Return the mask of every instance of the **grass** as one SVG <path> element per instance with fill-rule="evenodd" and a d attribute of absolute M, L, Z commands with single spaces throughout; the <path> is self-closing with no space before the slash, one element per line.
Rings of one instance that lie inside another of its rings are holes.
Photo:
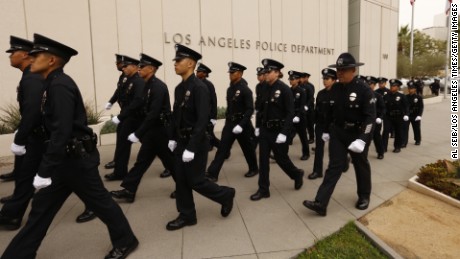
<path fill-rule="evenodd" d="M 315 259 L 344 258 L 356 259 L 361 258 L 365 259 L 370 258 L 389 258 L 381 253 L 379 249 L 374 246 L 363 234 L 362 235 L 352 221 L 350 222 L 337 232 L 321 240 L 317 241 L 315 245 L 304 252 L 298 255 L 297 259 Z"/>

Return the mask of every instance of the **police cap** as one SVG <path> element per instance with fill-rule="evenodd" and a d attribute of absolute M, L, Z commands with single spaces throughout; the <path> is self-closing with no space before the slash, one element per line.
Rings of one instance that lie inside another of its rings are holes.
<path fill-rule="evenodd" d="M 298 79 L 301 77 L 302 73 L 301 73 L 297 71 L 290 70 L 288 73 L 289 77 L 289 80 Z"/>
<path fill-rule="evenodd" d="M 262 62 L 261 62 L 264 67 L 264 69 L 268 72 L 272 70 L 280 70 L 285 67 L 284 66 L 283 64 L 275 60 L 271 59 L 263 59 Z"/>
<path fill-rule="evenodd" d="M 140 61 L 139 65 L 142 66 L 147 66 L 149 65 L 157 68 L 161 66 L 162 64 L 163 63 L 159 61 L 154 58 L 143 53 L 141 53 L 140 56 Z"/>
<path fill-rule="evenodd" d="M 330 68 L 337 68 L 339 69 L 356 67 L 364 65 L 364 63 L 358 62 L 356 62 L 355 58 L 349 53 L 345 52 L 347 53 L 344 53 L 340 54 L 336 62 L 336 64 L 329 65 Z"/>
<path fill-rule="evenodd" d="M 389 80 L 387 78 L 383 77 L 379 77 L 378 80 L 378 82 L 383 83 L 387 82 Z"/>
<path fill-rule="evenodd" d="M 415 82 L 412 80 L 411 80 L 407 82 L 408 89 L 415 89 L 416 87 Z"/>
<path fill-rule="evenodd" d="M 323 79 L 327 78 L 331 78 L 335 79 L 337 78 L 337 74 L 335 70 L 329 68 L 325 68 L 321 71 Z"/>
<path fill-rule="evenodd" d="M 257 67 L 256 69 L 257 75 L 262 75 L 266 73 L 266 70 L 262 67 Z"/>
<path fill-rule="evenodd" d="M 371 84 L 376 84 L 379 80 L 375 77 L 371 76 L 367 76 L 366 78 L 368 83 Z"/>
<path fill-rule="evenodd" d="M 367 83 L 368 81 L 367 82 L 367 77 L 363 75 L 359 75 L 357 76 L 356 77 L 356 78 L 362 80 Z"/>
<path fill-rule="evenodd" d="M 230 73 L 237 71 L 243 71 L 247 69 L 246 67 L 240 64 L 233 62 L 229 62 L 228 65 L 229 68 L 228 71 Z"/>
<path fill-rule="evenodd" d="M 175 46 L 176 54 L 175 59 L 174 57 L 173 61 L 177 61 L 185 58 L 189 58 L 196 61 L 200 60 L 202 57 L 203 56 L 199 53 L 185 46 L 180 44 L 176 44 Z"/>
<path fill-rule="evenodd" d="M 28 54 L 33 55 L 42 52 L 48 52 L 62 58 L 63 59 L 67 62 L 69 61 L 71 57 L 77 55 L 78 51 L 68 46 L 39 34 L 35 33 L 34 36 L 33 49 Z"/>
<path fill-rule="evenodd" d="M 210 68 L 202 63 L 200 63 L 197 68 L 196 71 L 199 72 L 203 72 L 207 74 L 211 73 L 213 71 Z"/>
<path fill-rule="evenodd" d="M 7 51 L 6 49 L 6 53 L 11 53 L 20 50 L 28 52 L 33 48 L 33 42 L 25 39 L 19 38 L 14 36 L 10 36 L 10 47 Z"/>
<path fill-rule="evenodd" d="M 131 57 L 125 55 L 121 55 L 121 64 L 122 62 L 123 66 L 132 65 L 137 65 L 135 66 L 139 65 L 140 61 Z"/>
<path fill-rule="evenodd" d="M 399 87 L 403 84 L 402 83 L 400 80 L 396 79 L 391 79 L 390 81 L 389 79 L 390 85 L 391 86 L 397 86 Z"/>
<path fill-rule="evenodd" d="M 305 72 L 301 73 L 301 78 L 310 77 L 311 76 L 308 72 Z"/>
<path fill-rule="evenodd" d="M 116 59 L 116 63 L 121 63 L 122 61 L 122 55 L 120 54 L 115 54 Z"/>

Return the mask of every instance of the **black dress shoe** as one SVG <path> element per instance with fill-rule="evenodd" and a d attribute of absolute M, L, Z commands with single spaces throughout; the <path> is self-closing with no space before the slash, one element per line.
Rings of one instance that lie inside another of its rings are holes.
<path fill-rule="evenodd" d="M 248 177 L 252 177 L 258 174 L 260 172 L 256 170 L 253 171 L 249 171 L 243 176 Z"/>
<path fill-rule="evenodd" d="M 93 211 L 86 209 L 85 210 L 85 211 L 76 218 L 76 222 L 79 223 L 87 222 L 92 220 L 96 218 L 96 216 Z"/>
<path fill-rule="evenodd" d="M 310 139 L 308 143 L 311 144 L 312 144 L 316 141 L 314 139 Z"/>
<path fill-rule="evenodd" d="M 18 218 L 11 218 L 4 215 L 0 212 L 0 229 L 11 230 L 16 230 L 20 228 L 22 219 Z"/>
<path fill-rule="evenodd" d="M 105 167 L 103 168 L 109 169 L 113 169 L 115 166 L 115 162 L 113 161 L 109 162 L 103 166 Z"/>
<path fill-rule="evenodd" d="M 167 223 L 166 229 L 170 231 L 177 230 L 182 228 L 186 226 L 190 226 L 198 224 L 196 219 L 188 220 L 179 217 L 174 220 Z"/>
<path fill-rule="evenodd" d="M 420 141 L 416 141 L 415 144 L 416 145 L 420 145 L 422 143 Z"/>
<path fill-rule="evenodd" d="M 382 154 L 378 154 L 377 159 L 383 159 L 384 157 L 384 155 Z"/>
<path fill-rule="evenodd" d="M 229 190 L 230 194 L 229 193 L 230 198 L 223 204 L 222 203 L 221 211 L 221 215 L 224 217 L 226 217 L 231 213 L 233 206 L 235 194 L 235 190 L 234 188 L 230 188 Z"/>
<path fill-rule="evenodd" d="M 114 173 L 109 173 L 111 174 L 106 174 L 104 177 L 109 181 L 123 180 L 125 178 L 122 176 L 117 175 Z"/>
<path fill-rule="evenodd" d="M 172 191 L 174 192 L 171 192 L 170 197 L 171 199 L 175 199 L 176 197 L 176 191 Z"/>
<path fill-rule="evenodd" d="M 115 247 L 103 258 L 106 259 L 122 259 L 126 258 L 129 254 L 135 250 L 139 244 L 139 241 L 135 238 L 133 242 L 130 244 L 124 247 Z"/>
<path fill-rule="evenodd" d="M 7 181 L 13 181 L 15 176 L 15 173 L 13 172 L 9 172 L 11 173 L 8 173 L 0 175 L 0 180 L 2 180 L 6 182 Z"/>
<path fill-rule="evenodd" d="M 322 206 L 319 202 L 315 201 L 304 200 L 303 205 L 309 209 L 314 211 L 318 214 L 322 216 L 326 216 L 327 212 L 327 211 L 326 207 Z"/>
<path fill-rule="evenodd" d="M 393 151 L 393 153 L 399 153 L 401 151 L 400 148 L 395 148 Z"/>
<path fill-rule="evenodd" d="M 230 158 L 231 154 L 231 152 L 229 151 L 225 158 L 226 160 Z"/>
<path fill-rule="evenodd" d="M 313 180 L 317 178 L 319 178 L 323 177 L 323 175 L 319 173 L 315 172 L 312 172 L 312 173 L 308 175 L 308 179 Z"/>
<path fill-rule="evenodd" d="M 253 201 L 257 201 L 262 199 L 263 198 L 269 198 L 271 193 L 267 192 L 268 193 L 262 192 L 258 190 L 255 194 L 251 195 L 250 198 Z"/>
<path fill-rule="evenodd" d="M 122 190 L 115 191 L 111 191 L 110 194 L 111 194 L 113 198 L 119 199 L 129 203 L 133 203 L 135 199 L 135 193 L 132 192 L 126 189 L 122 189 Z"/>
<path fill-rule="evenodd" d="M 405 144 L 400 146 L 402 147 L 400 148 L 406 148 L 407 145 Z"/>
<path fill-rule="evenodd" d="M 303 183 L 304 171 L 300 169 L 298 171 L 299 174 L 295 180 L 294 185 L 295 190 L 299 190 L 303 185 Z"/>
<path fill-rule="evenodd" d="M 218 180 L 218 178 L 210 174 L 206 173 L 205 172 L 205 176 L 209 181 L 213 182 L 217 182 Z"/>
<path fill-rule="evenodd" d="M 166 178 L 171 176 L 171 172 L 167 169 L 165 169 L 160 175 L 161 178 Z"/>
<path fill-rule="evenodd" d="M 311 155 L 302 155 L 300 159 L 301 160 L 308 160 L 310 156 Z"/>
<path fill-rule="evenodd" d="M 5 204 L 5 203 L 13 198 L 13 195 L 8 195 L 10 196 L 7 196 L 0 198 L 0 203 Z"/>
<path fill-rule="evenodd" d="M 314 147 L 312 147 L 311 150 L 314 151 L 317 149 Z"/>
<path fill-rule="evenodd" d="M 368 208 L 369 204 L 369 199 L 367 198 L 359 198 L 355 206 L 357 209 L 362 210 L 366 210 Z"/>

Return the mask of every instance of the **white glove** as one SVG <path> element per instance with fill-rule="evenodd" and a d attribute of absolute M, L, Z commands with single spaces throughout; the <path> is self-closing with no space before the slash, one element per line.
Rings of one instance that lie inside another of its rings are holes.
<path fill-rule="evenodd" d="M 408 121 L 409 119 L 409 118 L 406 114 L 403 118 L 404 121 Z"/>
<path fill-rule="evenodd" d="M 17 156 L 24 156 L 22 155 L 26 154 L 26 150 L 25 146 L 18 145 L 14 143 L 12 143 L 11 146 L 11 152 Z"/>
<path fill-rule="evenodd" d="M 276 139 L 276 143 L 279 144 L 285 143 L 287 138 L 286 135 L 285 135 L 281 133 L 279 133 Z"/>
<path fill-rule="evenodd" d="M 216 124 L 216 120 L 214 119 L 210 119 L 210 121 L 214 127 Z"/>
<path fill-rule="evenodd" d="M 304 110 L 307 111 L 308 111 L 308 106 L 304 106 Z"/>
<path fill-rule="evenodd" d="M 128 137 L 128 139 L 130 142 L 135 143 L 139 142 L 139 140 L 136 136 L 135 133 L 131 133 Z"/>
<path fill-rule="evenodd" d="M 323 133 L 321 138 L 323 138 L 321 139 L 325 142 L 328 142 L 330 139 L 330 137 L 329 133 Z"/>
<path fill-rule="evenodd" d="M 52 182 L 51 178 L 43 178 L 41 177 L 37 174 L 34 178 L 33 182 L 33 186 L 38 190 L 50 186 Z"/>
<path fill-rule="evenodd" d="M 120 121 L 117 116 L 115 116 L 112 118 L 112 122 L 117 125 L 121 122 Z"/>
<path fill-rule="evenodd" d="M 186 148 L 183 153 L 182 158 L 183 162 L 189 162 L 193 160 L 194 158 L 194 153 L 189 151 Z"/>
<path fill-rule="evenodd" d="M 296 115 L 293 119 L 293 123 L 299 123 L 300 122 L 300 118 L 297 116 Z"/>
<path fill-rule="evenodd" d="M 14 135 L 16 135 L 18 131 L 19 130 L 15 130 L 14 133 Z"/>
<path fill-rule="evenodd" d="M 415 121 L 421 121 L 422 117 L 421 116 L 417 116 L 415 119 Z"/>
<path fill-rule="evenodd" d="M 381 124 L 382 123 L 382 119 L 380 118 L 376 118 L 376 124 Z"/>
<path fill-rule="evenodd" d="M 257 138 L 260 134 L 260 129 L 259 128 L 255 128 L 255 129 L 254 133 Z"/>
<path fill-rule="evenodd" d="M 243 130 L 241 126 L 240 125 L 236 125 L 233 129 L 232 131 L 234 134 L 238 134 L 242 133 Z"/>
<path fill-rule="evenodd" d="M 109 102 L 105 105 L 105 109 L 108 110 L 110 110 L 112 108 L 113 104 Z"/>
<path fill-rule="evenodd" d="M 364 149 L 366 144 L 363 140 L 359 139 L 357 139 L 351 143 L 348 148 L 349 150 L 354 152 L 357 153 L 362 153 Z"/>
<path fill-rule="evenodd" d="M 170 152 L 173 152 L 177 146 L 177 142 L 173 140 L 169 140 L 168 144 L 168 148 L 172 151 Z"/>

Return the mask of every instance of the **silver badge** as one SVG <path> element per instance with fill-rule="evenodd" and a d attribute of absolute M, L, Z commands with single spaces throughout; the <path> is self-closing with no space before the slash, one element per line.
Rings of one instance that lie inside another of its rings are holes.
<path fill-rule="evenodd" d="M 416 97 L 414 100 L 414 103 L 418 103 L 418 99 Z"/>
<path fill-rule="evenodd" d="M 127 77 L 124 77 L 123 79 L 123 83 L 125 83 L 127 81 Z"/>
<path fill-rule="evenodd" d="M 190 96 L 190 94 L 191 94 L 189 90 L 188 89 L 185 95 L 186 96 Z"/>
<path fill-rule="evenodd" d="M 343 64 L 343 59 L 341 58 L 340 57 L 337 61 L 337 65 L 340 66 L 344 65 Z"/>
<path fill-rule="evenodd" d="M 279 97 L 281 93 L 281 91 L 280 90 L 276 90 L 274 96 L 275 98 L 279 98 Z"/>
<path fill-rule="evenodd" d="M 237 90 L 235 94 L 235 96 L 239 96 L 240 94 L 240 90 Z"/>
<path fill-rule="evenodd" d="M 263 65 L 266 66 L 268 65 L 268 60 L 266 59 L 263 60 Z"/>
<path fill-rule="evenodd" d="M 300 98 L 300 93 L 296 93 L 296 97 L 297 99 Z"/>
<path fill-rule="evenodd" d="M 352 103 L 353 102 L 356 100 L 357 94 L 353 92 L 354 93 L 352 93 L 349 95 L 349 99 Z"/>
<path fill-rule="evenodd" d="M 326 69 L 324 69 L 323 72 L 323 74 L 327 74 L 328 70 Z"/>
<path fill-rule="evenodd" d="M 395 100 L 397 101 L 401 101 L 399 100 L 401 99 L 398 95 Z"/>

